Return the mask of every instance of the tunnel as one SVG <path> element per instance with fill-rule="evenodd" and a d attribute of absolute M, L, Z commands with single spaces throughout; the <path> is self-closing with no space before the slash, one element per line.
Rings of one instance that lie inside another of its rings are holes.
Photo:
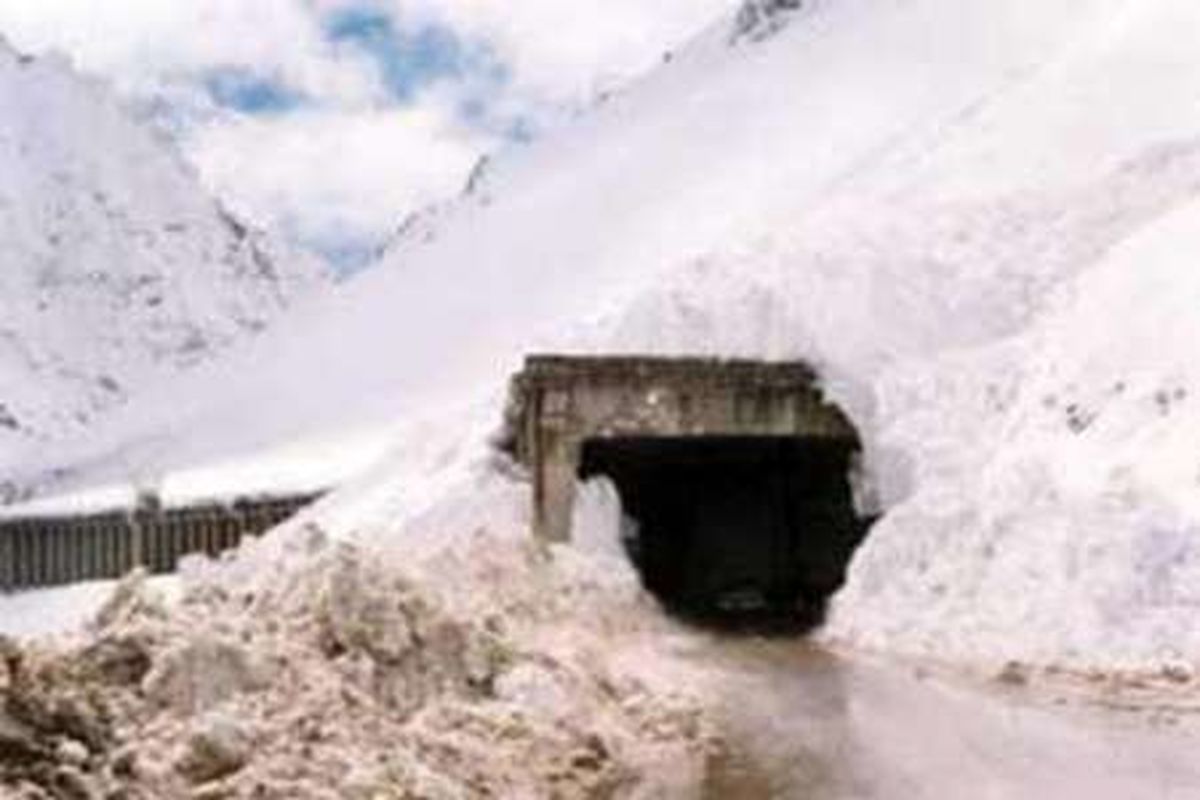
<path fill-rule="evenodd" d="M 788 436 L 644 437 L 585 439 L 578 474 L 584 480 L 606 475 L 617 486 L 624 514 L 631 522 L 624 544 L 645 585 L 669 612 L 705 626 L 734 629 L 804 633 L 821 624 L 829 597 L 842 585 L 849 559 L 865 535 L 869 522 L 856 513 L 850 480 L 858 442 L 843 438 Z"/>

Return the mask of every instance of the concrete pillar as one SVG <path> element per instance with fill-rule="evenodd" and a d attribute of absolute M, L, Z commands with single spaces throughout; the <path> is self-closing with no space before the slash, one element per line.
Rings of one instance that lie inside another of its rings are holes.
<path fill-rule="evenodd" d="M 549 542 L 564 542 L 569 540 L 571 519 L 573 508 L 579 445 L 570 429 L 571 396 L 568 391 L 550 390 L 540 394 L 537 404 L 540 414 L 535 415 L 533 436 L 535 473 L 534 477 L 535 509 L 534 532 L 539 539 Z"/>
<path fill-rule="evenodd" d="M 542 540 L 550 542 L 569 542 L 574 504 L 579 445 L 561 439 L 540 463 L 539 474 L 539 486 L 534 489 L 540 494 L 540 502 L 534 504 L 539 517 L 535 521 L 535 532 Z"/>

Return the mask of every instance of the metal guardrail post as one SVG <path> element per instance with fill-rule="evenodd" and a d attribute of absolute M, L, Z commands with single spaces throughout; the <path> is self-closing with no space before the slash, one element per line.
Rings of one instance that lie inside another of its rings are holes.
<path fill-rule="evenodd" d="M 127 521 L 129 528 L 129 565 L 131 570 L 146 565 L 146 548 L 139 511 L 135 509 L 128 514 Z"/>
<path fill-rule="evenodd" d="M 15 528 L 11 525 L 5 525 L 0 530 L 0 591 L 11 592 L 14 587 L 14 544 Z"/>

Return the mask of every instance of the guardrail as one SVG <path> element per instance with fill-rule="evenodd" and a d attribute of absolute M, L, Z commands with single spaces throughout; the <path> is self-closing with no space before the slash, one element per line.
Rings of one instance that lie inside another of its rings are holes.
<path fill-rule="evenodd" d="M 321 492 L 263 498 L 241 499 L 229 504 L 211 503 L 165 508 L 144 504 L 135 510 L 72 516 L 37 516 L 0 519 L 0 591 L 4 592 L 120 577 L 139 565 L 156 574 L 174 571 L 181 557 L 199 552 L 214 556 L 238 546 L 244 537 L 265 533 L 320 497 Z"/>

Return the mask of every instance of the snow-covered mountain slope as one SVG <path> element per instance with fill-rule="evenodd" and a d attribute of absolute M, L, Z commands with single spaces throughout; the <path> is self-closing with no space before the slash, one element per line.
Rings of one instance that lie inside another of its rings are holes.
<path fill-rule="evenodd" d="M 94 478 L 121 479 L 129 463 L 157 471 L 371 421 L 442 419 L 397 442 L 398 456 L 328 503 L 328 524 L 390 531 L 474 488 L 460 471 L 486 452 L 481 433 L 499 417 L 500 389 L 522 354 L 539 348 L 808 358 L 863 432 L 873 494 L 886 515 L 857 558 L 829 633 L 845 641 L 949 658 L 1155 668 L 1178 659 L 1200 664 L 1189 572 L 1200 558 L 1200 524 L 1193 453 L 1200 452 L 1192 353 L 1200 343 L 1189 312 L 1200 299 L 1189 265 L 1200 251 L 1194 206 L 1200 198 L 1200 7 L 1175 0 L 1057 0 L 1032 7 L 1021 0 L 841 0 L 805 3 L 762 2 L 714 27 L 651 77 L 554 139 L 496 160 L 473 193 L 396 243 L 380 265 L 313 314 L 291 320 L 231 358 L 120 415 L 101 435 L 47 455 L 42 465 L 85 464 Z M 470 425 L 453 408 L 490 396 Z"/>
<path fill-rule="evenodd" d="M 59 437 L 85 429 L 97 416 L 123 402 L 155 373 L 194 365 L 211 357 L 245 334 L 261 330 L 317 272 L 311 263 L 270 253 L 262 240 L 227 215 L 208 197 L 168 144 L 132 121 L 102 86 L 85 80 L 56 58 L 34 59 L 19 55 L 0 40 L 0 449 L 0 454 L 22 441 Z"/>

